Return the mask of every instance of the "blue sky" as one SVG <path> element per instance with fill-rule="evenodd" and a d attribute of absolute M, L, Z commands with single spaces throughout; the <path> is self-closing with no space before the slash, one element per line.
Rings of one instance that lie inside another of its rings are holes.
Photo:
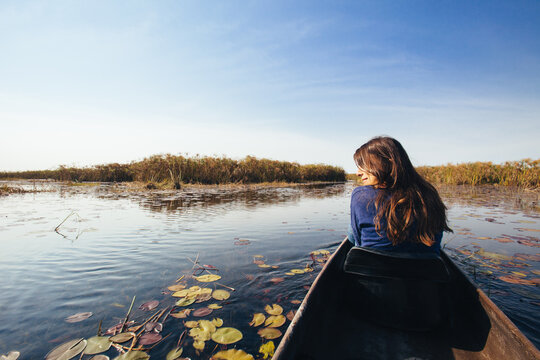
<path fill-rule="evenodd" d="M 356 148 L 375 135 L 395 136 L 404 145 L 416 166 L 477 161 L 500 162 L 540 156 L 540 1 L 215 1 L 0 1 L 0 170 L 48 169 L 63 164 L 81 166 L 112 162 L 127 162 L 158 153 L 218 155 L 240 158 L 247 155 L 308 163 L 329 163 L 354 172 L 352 156 Z"/>

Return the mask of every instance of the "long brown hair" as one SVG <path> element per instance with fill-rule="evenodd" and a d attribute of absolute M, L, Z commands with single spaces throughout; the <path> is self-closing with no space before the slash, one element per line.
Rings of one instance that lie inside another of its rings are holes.
<path fill-rule="evenodd" d="M 446 208 L 435 188 L 417 173 L 402 145 L 395 139 L 388 137 L 375 137 L 357 149 L 354 155 L 355 162 L 359 168 L 368 172 L 378 180 L 376 187 L 380 189 L 375 201 L 376 215 L 374 219 L 376 230 L 380 234 L 382 219 L 386 219 L 386 235 L 394 246 L 405 241 L 418 242 L 430 246 L 434 244 L 436 234 L 446 230 L 452 232 L 447 223 Z"/>

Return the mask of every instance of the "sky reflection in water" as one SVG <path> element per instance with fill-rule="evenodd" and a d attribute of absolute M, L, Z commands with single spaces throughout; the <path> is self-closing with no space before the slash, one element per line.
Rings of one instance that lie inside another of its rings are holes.
<path fill-rule="evenodd" d="M 333 250 L 344 237 L 349 219 L 349 199 L 353 183 L 343 185 L 252 190 L 240 189 L 190 189 L 179 192 L 127 192 L 122 186 L 70 187 L 48 184 L 56 191 L 33 194 L 16 195 L 0 198 L 1 269 L 3 275 L 0 279 L 0 353 L 18 349 L 22 359 L 43 357 L 49 350 L 63 342 L 78 336 L 87 338 L 95 335 L 100 319 L 105 329 L 117 323 L 125 314 L 133 295 L 137 296 L 135 308 L 147 300 L 160 300 L 159 309 L 172 305 L 175 300 L 166 290 L 179 276 L 191 274 L 192 262 L 199 255 L 200 263 L 216 266 L 222 278 L 219 282 L 236 289 L 223 307 L 205 318 L 221 317 L 225 325 L 238 328 L 245 336 L 236 346 L 255 355 L 262 342 L 255 329 L 248 325 L 253 313 L 262 312 L 266 304 L 280 303 L 285 313 L 300 306 L 293 300 L 301 300 L 320 268 L 316 267 L 314 272 L 291 276 L 284 274 L 292 269 L 304 267 L 311 262 L 309 252 L 320 249 Z M 498 188 L 445 187 L 441 189 L 455 233 L 444 237 L 450 253 L 534 343 L 539 346 L 538 330 L 540 323 L 531 314 L 537 313 L 540 300 L 538 285 L 513 284 L 500 280 L 501 275 L 537 281 L 540 268 L 538 245 L 539 214 L 536 193 L 520 193 Z M 174 333 L 151 352 L 152 357 L 161 358 L 174 346 L 183 328 L 182 319 L 168 318 L 162 334 Z M 72 324 L 63 321 L 70 315 L 87 311 L 94 312 L 89 319 Z M 261 268 L 253 263 L 253 255 L 263 255 L 267 264 L 278 268 Z M 79 215 L 70 217 L 55 234 L 54 229 L 73 210 Z M 148 313 L 138 310 L 133 313 L 135 321 L 147 318 Z M 210 340 L 201 357 L 209 357 L 214 346 Z M 186 356 L 197 358 L 188 340 Z M 492 253 L 511 256 L 511 261 L 494 258 Z M 234 245 L 238 239 L 249 240 L 245 246 Z M 116 350 L 108 350 L 112 359 Z M 285 332 L 288 321 L 280 329 Z M 206 304 L 191 305 L 194 309 Z M 277 284 L 275 278 L 285 278 Z"/>

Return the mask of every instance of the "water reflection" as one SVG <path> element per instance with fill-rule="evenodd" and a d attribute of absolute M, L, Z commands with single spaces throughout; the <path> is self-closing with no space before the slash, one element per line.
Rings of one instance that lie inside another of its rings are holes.
<path fill-rule="evenodd" d="M 95 186 L 68 186 L 57 183 L 36 184 L 23 182 L 21 186 L 37 189 L 41 186 L 46 192 L 0 197 L 1 276 L 0 281 L 0 354 L 13 350 L 22 351 L 21 359 L 39 358 L 56 345 L 76 336 L 89 337 L 95 334 L 99 321 L 103 320 L 104 330 L 123 318 L 133 295 L 137 295 L 137 306 L 151 300 L 160 300 L 160 308 L 174 305 L 174 300 L 167 288 L 183 275 L 191 276 L 193 264 L 187 258 L 219 268 L 220 282 L 235 289 L 222 309 L 215 310 L 211 317 L 221 317 L 226 324 L 242 331 L 245 337 L 237 346 L 255 355 L 262 341 L 256 330 L 248 325 L 254 313 L 273 303 L 281 304 L 286 314 L 297 307 L 320 268 L 314 264 L 314 271 L 288 275 L 293 269 L 304 270 L 314 262 L 309 252 L 322 249 L 332 251 L 344 236 L 349 220 L 349 200 L 354 184 L 253 189 L 249 187 L 215 188 L 187 188 L 180 191 L 132 191 L 122 184 L 99 184 Z M 445 235 L 446 248 L 526 335 L 539 345 L 538 329 L 540 321 L 533 316 L 540 305 L 540 293 L 535 282 L 540 273 L 538 194 L 495 187 L 446 186 L 439 189 L 449 209 L 449 217 L 454 234 Z M 163 328 L 172 335 L 151 353 L 153 358 L 162 358 L 174 346 L 183 327 L 183 319 L 169 318 Z M 94 316 L 75 324 L 65 323 L 64 318 L 80 312 L 93 312 Z M 81 217 L 68 219 L 60 228 L 61 236 L 53 230 L 73 210 Z M 198 358 L 188 341 L 185 356 Z M 134 320 L 140 320 L 148 315 L 141 310 L 134 312 Z M 201 356 L 209 358 L 211 348 Z"/>

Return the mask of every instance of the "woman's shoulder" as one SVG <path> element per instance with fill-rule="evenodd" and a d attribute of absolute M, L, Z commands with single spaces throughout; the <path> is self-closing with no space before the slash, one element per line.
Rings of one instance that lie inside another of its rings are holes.
<path fill-rule="evenodd" d="M 351 200 L 353 203 L 362 204 L 367 204 L 365 205 L 372 203 L 376 197 L 377 193 L 379 190 L 373 187 L 374 186 L 367 185 L 369 186 L 360 186 L 354 189 L 351 196 Z"/>
<path fill-rule="evenodd" d="M 367 185 L 365 186 L 359 186 L 354 189 L 352 193 L 352 196 L 369 197 L 374 197 L 377 193 L 379 190 L 375 188 L 371 185 Z"/>

